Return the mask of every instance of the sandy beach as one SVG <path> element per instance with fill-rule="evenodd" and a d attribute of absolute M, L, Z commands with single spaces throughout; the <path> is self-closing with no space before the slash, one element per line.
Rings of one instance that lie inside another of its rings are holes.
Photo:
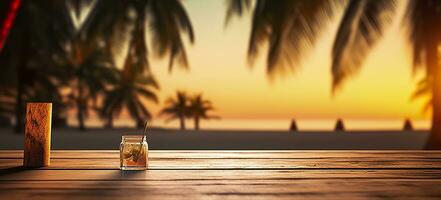
<path fill-rule="evenodd" d="M 183 131 L 174 129 L 160 129 L 156 128 L 151 130 L 148 136 L 149 149 L 168 149 L 172 150 L 185 149 L 211 150 L 218 149 L 236 150 L 259 149 L 271 150 L 322 149 L 378 149 L 391 150 L 398 149 L 411 150 L 422 149 L 428 136 L 428 131 L 347 131 L 343 132 L 323 131 L 301 131 L 297 132 L 277 131 L 213 130 L 192 131 L 194 130 Z M 52 129 L 52 149 L 118 149 L 121 139 L 121 135 L 130 134 L 140 134 L 142 131 L 130 128 L 100 129 L 90 129 L 85 132 L 81 132 L 74 128 Z M 1 137 L 0 149 L 23 149 L 23 134 L 16 134 L 9 128 L 2 128 L 0 131 L 0 139 Z"/>

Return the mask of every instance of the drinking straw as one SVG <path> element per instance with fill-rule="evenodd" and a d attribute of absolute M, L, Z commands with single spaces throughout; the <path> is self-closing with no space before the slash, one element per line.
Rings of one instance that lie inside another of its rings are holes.
<path fill-rule="evenodd" d="M 137 156 L 134 158 L 139 158 L 140 155 L 143 147 L 143 141 L 146 140 L 147 131 L 150 124 L 149 125 L 148 120 L 145 121 L 143 136 L 141 139 L 140 144 L 140 148 L 138 152 L 137 151 Z"/>
<path fill-rule="evenodd" d="M 144 126 L 143 139 L 142 137 L 143 140 L 146 139 L 146 136 L 148 128 L 150 124 L 149 125 L 148 120 L 146 120 Z"/>

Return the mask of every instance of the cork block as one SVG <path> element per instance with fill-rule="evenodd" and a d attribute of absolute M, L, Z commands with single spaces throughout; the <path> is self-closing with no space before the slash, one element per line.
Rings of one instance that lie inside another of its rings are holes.
<path fill-rule="evenodd" d="M 26 106 L 26 114 L 25 133 L 24 150 L 24 154 L 23 167 L 41 167 L 50 165 L 50 157 L 51 135 L 51 125 L 52 103 L 28 103 Z"/>

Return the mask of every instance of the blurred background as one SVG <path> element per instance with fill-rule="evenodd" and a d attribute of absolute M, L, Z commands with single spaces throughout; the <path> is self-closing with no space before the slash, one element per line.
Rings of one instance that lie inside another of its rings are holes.
<path fill-rule="evenodd" d="M 26 102 L 52 102 L 52 147 L 56 149 L 117 149 L 122 134 L 141 134 L 144 123 L 147 119 L 153 124 L 149 133 L 149 144 L 152 149 L 432 149 L 441 149 L 441 86 L 433 83 L 440 83 L 441 75 L 439 47 L 441 40 L 441 2 L 434 0 L 348 0 L 342 1 L 320 0 L 147 0 L 2 0 L 0 5 L 0 135 L 2 142 L 0 149 L 21 149 L 23 145 L 23 133 Z"/>

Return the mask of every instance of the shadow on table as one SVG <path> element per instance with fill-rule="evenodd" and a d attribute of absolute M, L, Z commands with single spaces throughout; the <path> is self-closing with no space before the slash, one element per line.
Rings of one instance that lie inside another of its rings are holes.
<path fill-rule="evenodd" d="M 21 166 L 14 166 L 16 167 L 12 167 L 1 169 L 0 170 L 0 178 L 3 177 L 7 176 L 21 173 L 25 171 L 31 170 L 33 168 L 28 168 Z"/>
<path fill-rule="evenodd" d="M 107 198 L 111 199 L 118 196 L 131 197 L 133 192 L 130 188 L 136 188 L 140 189 L 137 183 L 139 179 L 135 179 L 135 177 L 143 177 L 149 171 L 121 171 L 123 170 L 113 171 L 107 177 L 103 177 L 98 180 L 83 182 L 84 184 L 80 185 L 76 188 L 67 192 L 67 195 L 79 198 L 83 197 L 95 199 L 102 198 Z M 141 186 L 141 190 L 147 189 L 147 186 Z"/>

